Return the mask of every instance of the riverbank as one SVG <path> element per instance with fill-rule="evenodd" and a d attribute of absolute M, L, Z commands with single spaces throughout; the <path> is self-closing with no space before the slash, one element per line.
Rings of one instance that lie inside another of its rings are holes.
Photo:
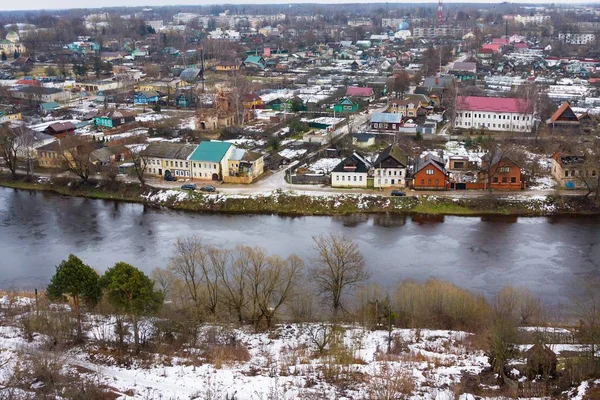
<path fill-rule="evenodd" d="M 600 214 L 600 207 L 591 199 L 579 196 L 524 196 L 495 193 L 488 196 L 457 198 L 445 196 L 443 192 L 437 195 L 429 195 L 402 197 L 385 197 L 374 194 L 308 194 L 299 192 L 277 190 L 260 194 L 210 194 L 169 189 L 143 188 L 138 184 L 106 183 L 92 183 L 84 184 L 64 179 L 39 179 L 35 181 L 14 180 L 4 176 L 0 178 L 0 186 L 17 189 L 43 191 L 69 196 L 142 203 L 151 206 L 198 212 L 250 214 L 315 215 L 344 215 L 362 213 L 433 214 L 440 215 L 505 215 L 530 216 Z"/>

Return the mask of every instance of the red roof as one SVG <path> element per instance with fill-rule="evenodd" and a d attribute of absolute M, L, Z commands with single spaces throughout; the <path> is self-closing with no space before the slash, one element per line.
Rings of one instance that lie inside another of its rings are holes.
<path fill-rule="evenodd" d="M 372 88 L 368 87 L 359 87 L 351 86 L 347 88 L 347 90 L 345 96 L 366 97 L 371 97 L 374 93 Z"/>
<path fill-rule="evenodd" d="M 39 82 L 35 80 L 30 80 L 22 79 L 15 82 L 16 85 L 26 85 L 39 87 L 41 86 L 40 82 Z"/>
<path fill-rule="evenodd" d="M 528 45 L 525 43 L 516 43 L 514 44 L 515 48 L 524 49 L 528 48 Z"/>
<path fill-rule="evenodd" d="M 457 110 L 468 111 L 504 112 L 517 113 L 521 113 L 525 112 L 526 106 L 525 100 L 517 98 L 498 98 L 492 97 L 464 96 L 457 96 L 456 106 Z"/>
<path fill-rule="evenodd" d="M 508 45 L 509 43 L 509 39 L 507 38 L 493 38 L 492 41 L 493 44 Z"/>

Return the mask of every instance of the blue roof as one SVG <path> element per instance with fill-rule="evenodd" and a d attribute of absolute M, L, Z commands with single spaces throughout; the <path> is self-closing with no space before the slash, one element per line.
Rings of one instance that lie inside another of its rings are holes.
<path fill-rule="evenodd" d="M 204 141 L 199 144 L 195 150 L 189 157 L 188 159 L 194 161 L 219 162 L 222 160 L 228 150 L 233 144 L 225 142 L 217 141 Z"/>
<path fill-rule="evenodd" d="M 382 123 L 401 123 L 402 121 L 402 116 L 401 114 L 389 113 L 373 113 L 371 118 L 371 122 Z"/>
<path fill-rule="evenodd" d="M 60 105 L 56 102 L 47 102 L 45 103 L 41 103 L 40 106 L 43 110 L 51 110 L 56 108 L 60 108 Z"/>

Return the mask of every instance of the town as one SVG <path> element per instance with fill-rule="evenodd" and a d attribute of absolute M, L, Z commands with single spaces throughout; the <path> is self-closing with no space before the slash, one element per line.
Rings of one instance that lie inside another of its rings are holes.
<path fill-rule="evenodd" d="M 328 18 L 324 9 L 305 7 L 278 8 L 271 13 L 241 13 L 242 9 L 211 6 L 196 14 L 175 8 L 143 9 L 124 15 L 108 11 L 72 15 L 34 16 L 4 15 L 0 88 L 2 139 L 0 143 L 5 170 L 16 175 L 62 176 L 132 182 L 159 187 L 228 192 L 291 188 L 338 192 L 342 189 L 358 189 L 400 195 L 429 191 L 510 191 L 549 194 L 574 190 L 586 194 L 597 193 L 600 163 L 595 136 L 600 105 L 596 73 L 600 60 L 596 47 L 596 10 L 588 7 L 560 8 L 510 6 L 462 9 L 440 4 L 439 9 L 422 7 L 410 15 L 403 9 L 368 8 L 366 16 L 336 14 Z"/>
<path fill-rule="evenodd" d="M 105 4 L 78 0 L 84 8 L 68 9 L 67 0 L 55 0 L 48 11 L 29 0 L 22 12 L 14 3 L 0 7 L 0 399 L 365 400 L 598 399 L 600 395 L 600 252 L 600 6 L 592 4 L 433 3 L 267 4 L 140 5 L 144 0 Z"/>

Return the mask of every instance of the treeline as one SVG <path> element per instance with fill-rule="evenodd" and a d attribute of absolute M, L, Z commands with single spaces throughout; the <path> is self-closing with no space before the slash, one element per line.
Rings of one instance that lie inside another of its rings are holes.
<path fill-rule="evenodd" d="M 70 300 L 75 317 L 73 338 L 84 338 L 81 308 L 115 317 L 116 325 L 115 332 L 119 346 L 125 346 L 129 328 L 133 329 L 133 342 L 138 350 L 141 345 L 161 343 L 181 350 L 198 342 L 202 328 L 208 325 L 252 326 L 255 330 L 271 330 L 280 322 L 341 324 L 356 323 L 368 328 L 388 330 L 391 348 L 393 328 L 426 328 L 475 332 L 474 340 L 489 358 L 494 371 L 502 380 L 505 375 L 508 361 L 516 355 L 521 342 L 519 326 L 546 326 L 552 321 L 539 299 L 526 289 L 504 288 L 491 301 L 436 278 L 423 283 L 404 281 L 386 290 L 368 282 L 370 275 L 357 244 L 345 236 L 331 234 L 313 237 L 312 255 L 306 261 L 293 254 L 286 258 L 268 252 L 260 247 L 238 246 L 230 250 L 207 245 L 198 237 L 179 238 L 175 244 L 169 266 L 153 270 L 150 277 L 131 265 L 120 262 L 101 275 L 73 255 L 59 265 L 47 289 L 49 300 Z M 580 343 L 590 345 L 590 356 L 595 367 L 600 336 L 599 284 L 589 278 L 585 283 L 585 294 L 573 300 L 573 309 L 579 322 L 575 336 Z M 139 325 L 142 320 L 153 327 L 140 338 Z M 535 335 L 534 341 L 545 344 L 544 335 Z M 70 336 L 63 332 L 62 341 Z"/>

